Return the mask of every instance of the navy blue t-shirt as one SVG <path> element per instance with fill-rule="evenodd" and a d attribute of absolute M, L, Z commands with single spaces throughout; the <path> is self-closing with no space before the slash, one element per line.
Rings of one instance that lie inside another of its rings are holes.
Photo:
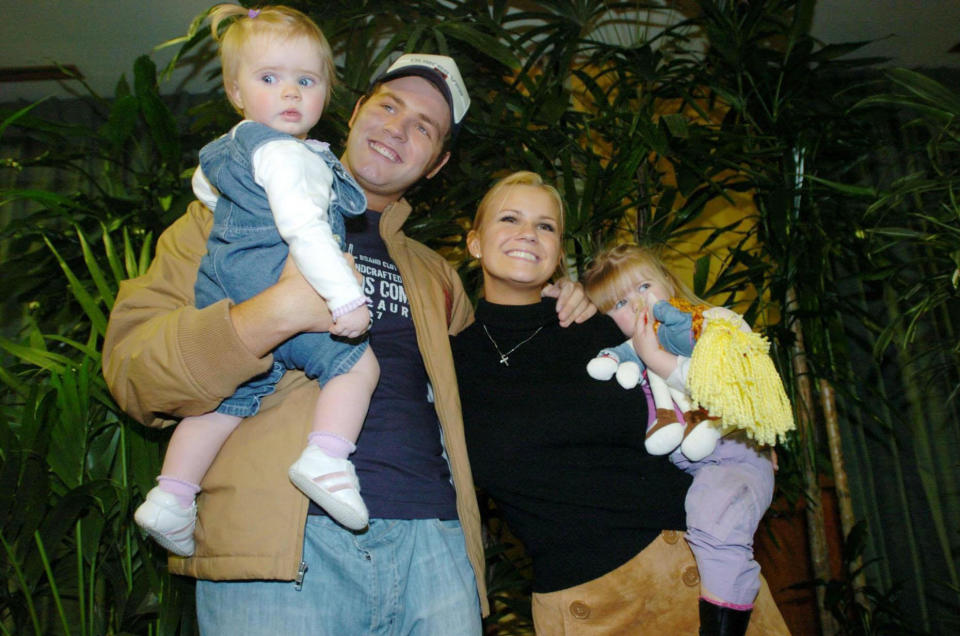
<path fill-rule="evenodd" d="M 364 216 L 347 220 L 346 244 L 364 278 L 363 291 L 372 301 L 373 326 L 370 333 L 370 345 L 380 365 L 380 381 L 372 397 L 366 420 L 357 443 L 357 450 L 350 458 L 356 467 L 362 495 L 372 518 L 401 519 L 457 519 L 455 492 L 450 479 L 449 467 L 443 453 L 439 421 L 429 394 L 427 374 L 417 344 L 415 330 L 401 277 L 378 232 L 380 213 L 367 210 Z M 320 513 L 321 509 L 311 502 L 310 513 Z"/>

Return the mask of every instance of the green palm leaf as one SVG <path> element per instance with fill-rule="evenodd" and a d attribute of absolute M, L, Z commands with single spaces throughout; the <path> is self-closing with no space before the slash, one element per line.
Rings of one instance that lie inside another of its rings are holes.
<path fill-rule="evenodd" d="M 103 337 L 106 330 L 106 318 L 95 299 L 89 293 L 83 284 L 78 278 L 50 241 L 44 236 L 45 242 L 53 253 L 62 271 L 68 280 L 71 291 L 90 321 L 94 331 Z"/>

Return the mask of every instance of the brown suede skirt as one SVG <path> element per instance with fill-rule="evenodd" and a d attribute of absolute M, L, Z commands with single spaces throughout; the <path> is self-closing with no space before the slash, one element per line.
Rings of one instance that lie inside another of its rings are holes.
<path fill-rule="evenodd" d="M 651 544 L 625 564 L 601 577 L 573 587 L 549 593 L 535 593 L 531 599 L 536 633 L 541 636 L 612 635 L 696 635 L 699 631 L 699 575 L 694 558 L 681 532 L 664 531 Z M 756 600 L 747 633 L 754 636 L 789 635 L 789 631 L 773 599 L 766 581 L 761 579 L 761 587 Z"/>

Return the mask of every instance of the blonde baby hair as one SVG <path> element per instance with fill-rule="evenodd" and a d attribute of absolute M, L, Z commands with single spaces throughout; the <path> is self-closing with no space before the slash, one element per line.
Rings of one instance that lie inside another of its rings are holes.
<path fill-rule="evenodd" d="M 226 88 L 237 76 L 241 49 L 253 39 L 265 37 L 278 41 L 303 38 L 313 41 L 319 48 L 322 68 L 324 73 L 323 81 L 332 89 L 336 78 L 332 50 L 322 31 L 310 17 L 295 9 L 281 5 L 266 5 L 258 9 L 249 9 L 233 4 L 218 4 L 209 13 L 212 36 L 219 46 L 223 82 Z M 221 24 L 232 19 L 230 23 L 221 30 Z M 329 102 L 331 90 L 327 90 L 326 98 Z"/>
<path fill-rule="evenodd" d="M 589 268 L 582 277 L 585 292 L 600 312 L 605 313 L 611 310 L 618 301 L 628 295 L 629 291 L 640 281 L 642 268 L 655 280 L 664 286 L 672 296 L 679 297 L 696 305 L 704 305 L 708 304 L 694 294 L 692 290 L 672 273 L 652 249 L 632 244 L 620 244 L 597 254 Z"/>

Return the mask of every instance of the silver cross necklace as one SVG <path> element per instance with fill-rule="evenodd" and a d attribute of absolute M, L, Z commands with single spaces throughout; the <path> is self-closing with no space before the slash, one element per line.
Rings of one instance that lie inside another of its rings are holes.
<path fill-rule="evenodd" d="M 484 331 L 500 357 L 499 363 L 509 367 L 509 356 L 522 346 L 531 340 L 543 329 L 544 325 L 542 325 L 528 337 L 517 344 L 505 353 L 502 352 L 497 343 L 491 335 L 486 325 L 487 324 L 482 324 Z"/>

